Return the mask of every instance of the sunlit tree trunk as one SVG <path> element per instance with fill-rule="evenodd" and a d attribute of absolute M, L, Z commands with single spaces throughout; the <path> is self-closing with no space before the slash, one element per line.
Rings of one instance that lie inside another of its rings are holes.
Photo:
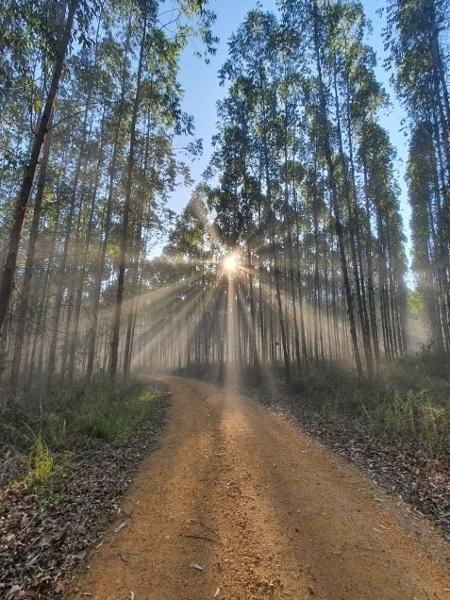
<path fill-rule="evenodd" d="M 314 41 L 319 88 L 319 96 L 322 118 L 324 151 L 328 169 L 328 173 L 331 192 L 332 205 L 334 216 L 336 233 L 338 240 L 344 287 L 346 297 L 349 323 L 354 357 L 358 374 L 362 376 L 363 372 L 359 349 L 354 311 L 354 304 L 348 272 L 347 259 L 345 250 L 344 237 L 339 206 L 338 194 L 335 176 L 335 169 L 333 161 L 329 135 L 329 130 L 326 98 L 324 85 L 322 77 L 322 71 L 321 56 L 318 29 L 317 1 L 313 0 L 313 15 Z"/>

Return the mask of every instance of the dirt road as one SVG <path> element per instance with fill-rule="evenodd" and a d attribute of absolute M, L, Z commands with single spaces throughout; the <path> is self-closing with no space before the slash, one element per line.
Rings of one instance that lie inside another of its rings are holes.
<path fill-rule="evenodd" d="M 442 559 L 446 546 L 424 523 L 410 517 L 365 476 L 299 431 L 297 427 L 256 404 L 212 385 L 170 377 L 166 381 L 174 397 L 169 425 L 161 440 L 161 447 L 145 460 L 123 503 L 123 509 L 128 515 L 105 538 L 103 544 L 92 554 L 89 572 L 78 581 L 73 597 L 100 600 L 214 600 L 312 599 L 357 600 L 450 599 L 450 576 Z"/>

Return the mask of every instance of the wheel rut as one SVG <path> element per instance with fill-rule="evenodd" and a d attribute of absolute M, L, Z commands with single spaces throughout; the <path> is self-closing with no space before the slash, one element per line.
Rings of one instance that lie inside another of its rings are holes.
<path fill-rule="evenodd" d="M 317 599 L 338 600 L 450 600 L 450 574 L 445 558 L 448 546 L 427 524 L 410 516 L 367 477 L 300 431 L 297 427 L 254 402 L 217 386 L 186 379 L 171 377 L 162 379 L 168 386 L 173 398 L 169 425 L 161 440 L 161 448 L 145 459 L 123 502 L 123 515 L 129 515 L 106 534 L 101 545 L 91 553 L 89 571 L 77 579 L 68 597 L 101 600 L 214 600 Z"/>

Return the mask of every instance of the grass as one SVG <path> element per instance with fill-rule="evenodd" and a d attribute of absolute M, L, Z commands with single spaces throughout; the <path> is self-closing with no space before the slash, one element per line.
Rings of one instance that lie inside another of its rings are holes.
<path fill-rule="evenodd" d="M 128 392 L 125 398 L 110 385 L 100 385 L 83 391 L 78 398 L 80 408 L 74 412 L 71 424 L 77 431 L 92 437 L 109 442 L 129 436 L 140 425 L 151 416 L 154 406 L 154 402 L 157 397 L 155 393 L 147 389 L 141 389 L 137 385 L 133 390 Z"/>
<path fill-rule="evenodd" d="M 449 407 L 441 406 L 434 404 L 425 392 L 418 392 L 409 391 L 405 392 L 393 392 L 379 402 L 372 402 L 362 406 L 370 429 L 380 434 L 395 435 L 411 440 L 415 439 L 431 448 L 444 451 L 449 450 L 450 422 L 450 412 Z"/>
<path fill-rule="evenodd" d="M 28 457 L 17 461 L 19 465 L 28 465 L 26 473 L 21 468 L 20 479 L 27 485 L 31 483 L 43 484 L 62 473 L 68 461 L 68 453 L 77 447 L 92 444 L 113 443 L 127 438 L 152 416 L 156 403 L 161 398 L 160 393 L 150 389 L 148 385 L 136 380 L 123 387 L 115 387 L 111 383 L 101 380 L 91 383 L 80 383 L 70 391 L 59 390 L 46 398 L 44 403 L 32 406 L 16 406 L 0 413 L 0 449 L 16 453 L 18 457 Z"/>
<path fill-rule="evenodd" d="M 359 422 L 378 436 L 393 437 L 411 441 L 415 441 L 435 452 L 450 453 L 450 361 L 448 355 L 425 352 L 405 357 L 382 367 L 374 380 L 360 380 L 346 368 L 335 365 L 323 364 L 312 369 L 292 384 L 292 388 L 299 395 L 306 408 L 332 420 L 355 424 Z"/>
<path fill-rule="evenodd" d="M 55 463 L 55 458 L 45 441 L 41 435 L 37 435 L 30 452 L 30 474 L 33 480 L 40 482 L 47 481 L 54 471 Z"/>

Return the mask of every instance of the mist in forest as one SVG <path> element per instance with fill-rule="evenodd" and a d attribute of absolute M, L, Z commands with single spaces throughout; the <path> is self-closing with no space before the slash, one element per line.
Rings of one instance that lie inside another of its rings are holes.
<path fill-rule="evenodd" d="M 23 395 L 31 387 L 50 391 L 54 385 L 103 375 L 113 381 L 128 380 L 132 371 L 194 368 L 224 374 L 227 364 L 256 371 L 283 370 L 286 380 L 321 362 L 341 364 L 361 377 L 373 378 L 385 364 L 422 349 L 444 353 L 450 350 L 449 235 L 449 121 L 446 2 L 386 2 L 384 38 L 393 85 L 406 113 L 410 139 L 407 179 L 411 209 L 412 259 L 409 272 L 395 163 L 396 151 L 380 117 L 390 98 L 376 76 L 376 55 L 369 42 L 369 24 L 361 1 L 284 0 L 274 13 L 261 6 L 249 11 L 228 42 L 228 57 L 217 75 L 227 92 L 217 106 L 217 130 L 212 132 L 212 152 L 202 181 L 191 182 L 188 163 L 202 151 L 192 116 L 183 112 L 183 91 L 179 83 L 179 61 L 195 38 L 200 60 L 207 62 L 221 42 L 214 35 L 215 15 L 205 2 L 71 0 L 67 2 L 7 2 L 0 12 L 2 39 L 1 77 L 0 248 L 2 271 L 0 286 L 1 365 L 5 399 Z M 191 183 L 192 195 L 179 215 L 166 205 L 177 186 Z"/>

